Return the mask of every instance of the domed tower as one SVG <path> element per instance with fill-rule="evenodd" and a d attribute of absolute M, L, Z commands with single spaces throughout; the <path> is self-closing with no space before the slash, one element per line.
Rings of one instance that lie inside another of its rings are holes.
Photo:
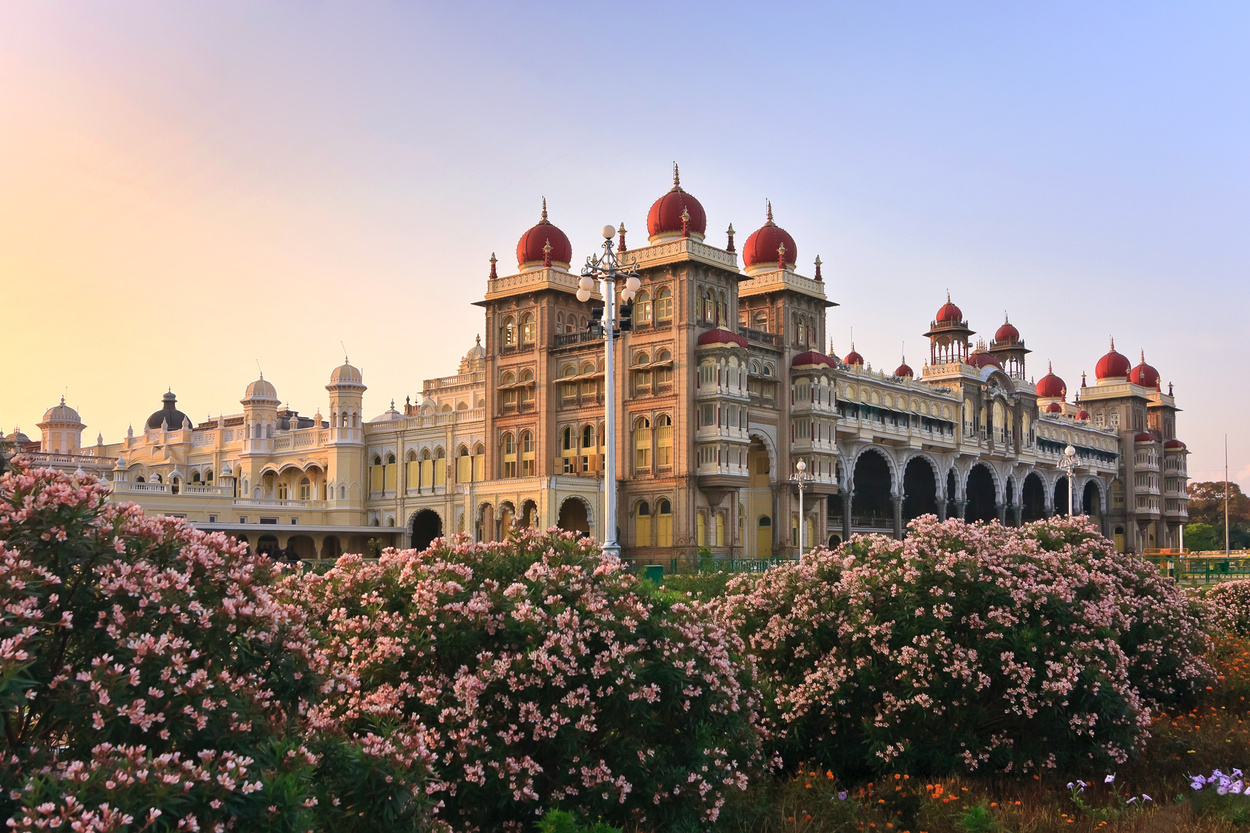
<path fill-rule="evenodd" d="M 182 430 L 185 423 L 189 422 L 189 417 L 176 407 L 177 403 L 176 395 L 169 391 L 162 396 L 162 407 L 148 417 L 145 424 L 145 429 L 149 431 L 173 431 Z"/>
<path fill-rule="evenodd" d="M 258 379 L 247 386 L 244 397 L 240 400 L 244 408 L 244 430 L 243 455 L 267 453 L 271 450 L 273 435 L 277 429 L 277 411 L 280 403 L 274 386 L 263 378 L 263 372 Z"/>
<path fill-rule="evenodd" d="M 667 240 L 682 238 L 691 238 L 697 241 L 702 241 L 705 235 L 707 222 L 706 213 L 700 202 L 692 195 L 683 190 L 680 184 L 678 165 L 674 163 L 673 186 L 671 190 L 657 199 L 650 209 L 647 220 L 649 243 L 654 244 Z"/>
<path fill-rule="evenodd" d="M 951 302 L 948 291 L 947 301 L 938 311 L 926 335 L 931 341 L 931 366 L 967 362 L 970 344 L 969 339 L 974 333 L 963 318 L 961 309 Z"/>
<path fill-rule="evenodd" d="M 1012 378 L 1020 380 L 1026 379 L 1026 367 L 1025 356 L 1031 351 L 1026 348 L 1025 343 L 1021 338 L 1018 329 L 1010 323 L 1009 318 L 1005 316 L 1004 324 L 997 329 L 988 351 L 995 356 L 1004 369 Z"/>
<path fill-rule="evenodd" d="M 523 234 L 517 244 L 517 260 L 520 271 L 525 272 L 548 267 L 557 267 L 567 271 L 572 261 L 572 246 L 564 232 L 549 221 L 545 196 L 542 201 L 541 220 Z"/>
<path fill-rule="evenodd" d="M 86 427 L 81 421 L 77 411 L 65 403 L 65 398 L 61 397 L 60 404 L 47 410 L 38 426 L 41 430 L 41 451 L 48 453 L 73 454 L 80 454 L 82 430 Z"/>
<path fill-rule="evenodd" d="M 331 444 L 345 443 L 358 445 L 363 443 L 363 393 L 367 390 L 360 370 L 348 362 L 345 356 L 345 362 L 333 370 L 326 388 L 329 393 Z"/>
<path fill-rule="evenodd" d="M 770 200 L 767 204 L 766 223 L 749 236 L 742 250 L 744 270 L 751 277 L 765 272 L 777 270 L 783 265 L 787 269 L 794 269 L 797 263 L 797 246 L 792 236 L 774 222 L 772 206 Z"/>
<path fill-rule="evenodd" d="M 1062 413 L 1067 391 L 1066 383 L 1054 373 L 1051 365 L 1048 361 L 1048 373 L 1036 383 L 1036 387 L 1039 409 L 1042 413 Z"/>

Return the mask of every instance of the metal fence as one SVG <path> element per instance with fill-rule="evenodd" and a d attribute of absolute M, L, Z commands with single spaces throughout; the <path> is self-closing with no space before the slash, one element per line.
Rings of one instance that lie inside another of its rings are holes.
<path fill-rule="evenodd" d="M 1142 556 L 1144 560 L 1156 566 L 1162 575 L 1171 577 L 1182 583 L 1207 584 L 1238 579 L 1250 578 L 1250 553 L 1239 551 L 1226 555 L 1222 553 L 1190 553 L 1186 551 L 1151 551 Z"/>

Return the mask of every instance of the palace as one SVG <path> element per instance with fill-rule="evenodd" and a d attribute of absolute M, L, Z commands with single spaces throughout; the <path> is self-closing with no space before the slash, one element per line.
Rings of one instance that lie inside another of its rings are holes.
<path fill-rule="evenodd" d="M 1065 382 L 1049 370 L 1036 384 L 1025 374 L 1029 351 L 1014 325 L 1004 321 L 989 342 L 970 342 L 974 332 L 949 296 L 929 325 L 930 357 L 918 374 L 904 362 L 891 372 L 875 371 L 853 348 L 843 359 L 822 353 L 828 300 L 819 257 L 810 276 L 797 272 L 797 244 L 772 216 L 736 251 L 732 224 L 722 248 L 707 242 L 705 208 L 681 186 L 675 168 L 673 186 L 649 209 L 647 245 L 630 249 L 620 227 L 617 256 L 634 262 L 642 283 L 633 302 L 633 329 L 617 340 L 616 396 L 620 542 L 627 559 L 662 562 L 703 549 L 723 558 L 795 555 L 802 523 L 805 541 L 836 543 L 855 531 L 905 534 L 907 520 L 925 513 L 1015 524 L 1067 511 L 1070 487 L 1079 511 L 1091 515 L 1121 551 L 1180 546 L 1187 516 L 1186 447 L 1176 436 L 1176 403 L 1144 356 L 1136 367 L 1112 345 L 1071 399 Z M 462 531 L 477 540 L 499 540 L 516 524 L 553 526 L 603 537 L 604 347 L 592 314 L 599 297 L 579 303 L 570 240 L 548 217 L 545 200 L 540 220 L 517 243 L 517 271 L 501 275 L 493 254 L 482 300 L 485 335 L 464 356 L 456 374 L 425 381 L 420 399 L 365 420 L 363 374 L 347 361 L 328 375 L 329 413 L 309 417 L 283 406 L 273 383 L 261 377 L 245 387 L 241 412 L 194 424 L 169 391 L 158 408 L 120 442 L 83 447 L 80 415 L 63 401 L 45 413 L 37 443 L 18 431 L 6 439 L 36 461 L 109 479 L 114 497 L 240 537 L 256 548 L 314 558 L 365 550 L 371 538 L 385 545 L 424 547 L 436 536 Z M 803 519 L 793 476 L 799 459 L 807 470 Z M 1071 484 L 1063 463 L 1068 445 L 1078 454 Z"/>

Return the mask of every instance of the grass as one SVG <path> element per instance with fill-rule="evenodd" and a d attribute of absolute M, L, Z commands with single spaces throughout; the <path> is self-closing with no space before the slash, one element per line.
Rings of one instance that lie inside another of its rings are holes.
<path fill-rule="evenodd" d="M 1195 794 L 1188 776 L 1239 767 L 1250 769 L 1250 638 L 1228 637 L 1218 642 L 1210 657 L 1220 676 L 1200 705 L 1188 713 L 1156 717 L 1151 738 L 1140 757 L 1117 770 L 1113 783 L 1105 783 L 1105 773 L 1088 773 L 1083 776 L 1089 783 L 1084 789 L 1067 787 L 1073 775 L 1016 778 L 974 778 L 963 776 L 921 779 L 899 772 L 864 783 L 842 784 L 830 773 L 804 769 L 793 777 L 761 786 L 727 806 L 717 829 L 737 833 L 1002 833 L 1228 833 L 1250 830 L 1250 796 L 1217 796 L 1211 786 Z"/>

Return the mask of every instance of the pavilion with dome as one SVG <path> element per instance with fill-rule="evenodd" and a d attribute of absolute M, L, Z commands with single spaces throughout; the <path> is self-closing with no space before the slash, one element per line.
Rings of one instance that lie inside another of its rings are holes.
<path fill-rule="evenodd" d="M 734 559 L 794 555 L 799 541 L 835 543 L 858 531 L 905 534 L 907 520 L 924 514 L 1017 524 L 1067 511 L 1069 499 L 1125 551 L 1184 546 L 1187 450 L 1176 434 L 1176 403 L 1144 356 L 1136 366 L 1112 345 L 1094 364 L 1094 383 L 1071 387 L 1051 369 L 1034 382 L 1022 333 L 1006 318 L 986 344 L 948 293 L 927 328 L 928 358 L 915 370 L 903 356 L 893 371 L 852 349 L 840 359 L 828 346 L 826 319 L 833 302 L 819 256 L 800 272 L 797 243 L 765 202 L 763 222 L 737 250 L 733 225 L 727 222 L 722 244 L 710 242 L 705 206 L 683 187 L 675 165 L 671 187 L 650 206 L 641 246 L 622 221 L 615 240 L 618 256 L 633 262 L 642 281 L 633 303 L 633 330 L 616 343 L 619 516 L 613 519 L 626 558 L 660 563 L 701 552 Z M 57 466 L 101 472 L 111 481 L 115 497 L 244 538 L 254 547 L 303 558 L 328 557 L 378 544 L 423 547 L 437 536 L 462 533 L 482 542 L 506 537 L 516 525 L 555 526 L 603 537 L 604 363 L 602 338 L 588 326 L 599 298 L 578 302 L 573 247 L 542 199 L 538 222 L 519 236 L 514 270 L 491 255 L 481 298 L 482 332 L 452 375 L 425 380 L 417 397 L 386 394 L 366 412 L 364 374 L 347 360 L 328 375 L 328 412 L 306 416 L 283 404 L 272 381 L 260 377 L 243 388 L 240 412 L 193 422 L 172 392 L 120 442 L 81 446 L 83 422 L 64 402 L 45 413 L 39 444 L 14 434 L 20 449 Z M 800 459 L 809 475 L 802 518 L 792 475 Z M 1067 446 L 1076 450 L 1077 466 L 1070 480 L 1062 465 Z"/>

